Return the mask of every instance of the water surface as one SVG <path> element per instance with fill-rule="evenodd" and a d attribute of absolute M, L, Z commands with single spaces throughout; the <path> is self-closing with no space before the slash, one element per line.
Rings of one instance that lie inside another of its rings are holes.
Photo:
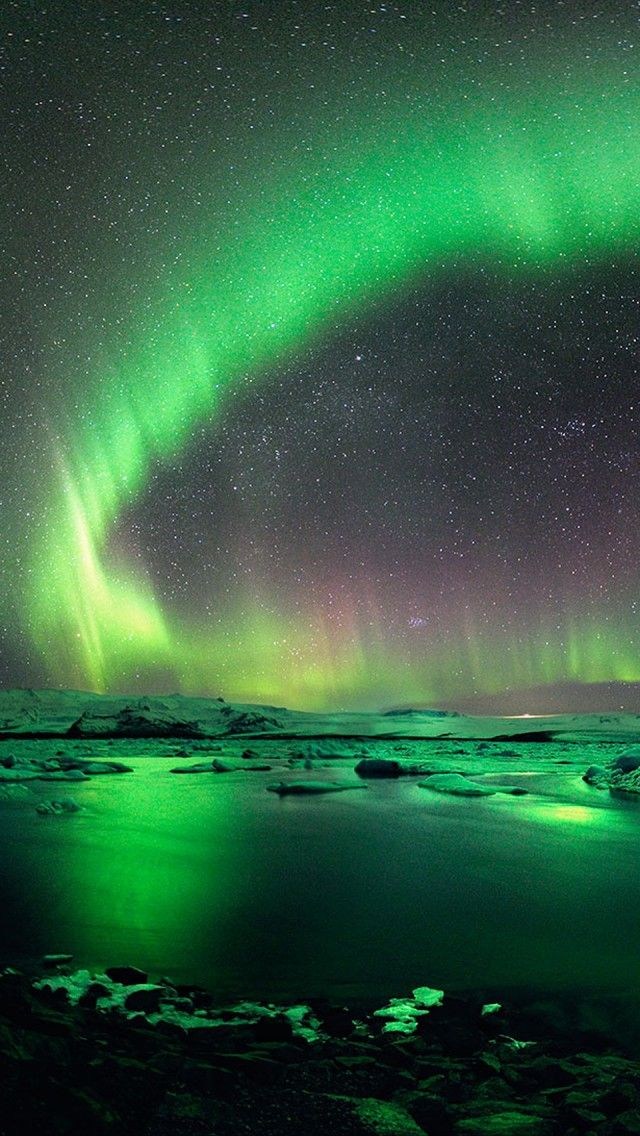
<path fill-rule="evenodd" d="M 411 781 L 370 783 L 368 790 L 313 798 L 279 798 L 264 789 L 274 774 L 171 775 L 167 759 L 138 758 L 133 776 L 97 777 L 82 786 L 29 784 L 29 797 L 1 805 L 0 939 L 4 958 L 19 962 L 53 950 L 73 953 L 77 965 L 98 968 L 124 961 L 179 981 L 202 983 L 223 999 L 244 996 L 274 999 L 316 995 L 381 999 L 418 985 L 503 991 L 523 987 L 557 991 L 580 989 L 636 996 L 640 989 L 640 873 L 638 869 L 640 802 L 617 801 L 583 784 L 575 771 L 527 776 L 530 796 L 460 799 L 427 792 Z M 36 800 L 73 795 L 86 809 L 76 816 L 43 819 L 34 812 Z"/>

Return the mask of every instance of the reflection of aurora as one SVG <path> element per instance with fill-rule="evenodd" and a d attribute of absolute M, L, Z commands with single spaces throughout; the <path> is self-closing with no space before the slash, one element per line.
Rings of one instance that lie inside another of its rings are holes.
<path fill-rule="evenodd" d="M 97 808 L 100 820 L 91 819 L 91 829 L 69 826 L 65 834 L 66 846 L 78 849 L 66 862 L 66 882 L 61 898 L 51 897 L 50 902 L 62 904 L 61 921 L 72 929 L 74 953 L 96 962 L 130 958 L 131 944 L 135 944 L 137 961 L 160 974 L 170 958 L 178 969 L 186 957 L 224 954 L 224 931 L 228 915 L 238 901 L 248 851 L 233 838 L 238 824 L 226 794 L 186 790 L 180 796 L 172 792 L 172 778 L 166 776 L 166 759 L 149 773 L 150 758 L 144 758 L 145 770 L 137 772 L 123 794 L 119 785 L 102 785 L 82 796 L 89 809 Z M 149 783 L 152 779 L 153 809 L 149 813 Z M 106 828 L 103 819 L 105 811 L 110 820 Z"/>
<path fill-rule="evenodd" d="M 182 691 L 209 691 L 310 706 L 362 701 L 376 676 L 391 697 L 431 699 L 574 678 L 585 682 L 640 678 L 637 654 L 616 621 L 564 612 L 563 627 L 516 634 L 460 623 L 430 637 L 428 648 L 386 635 L 373 601 L 365 619 L 347 597 L 338 625 L 321 610 L 286 612 L 254 595 L 223 611 L 212 625 L 178 622 L 160 601 L 143 567 L 110 548 L 110 532 L 124 509 L 145 488 L 151 467 L 190 443 L 196 423 L 216 416 L 216 409 L 246 373 L 261 374 L 378 297 L 396 293 L 419 272 L 436 272 L 458 255 L 503 266 L 505 274 L 558 271 L 629 248 L 640 230 L 639 138 L 640 95 L 618 86 L 616 101 L 602 98 L 611 78 L 595 68 L 571 83 L 514 89 L 509 99 L 489 82 L 474 109 L 442 108 L 427 122 L 399 109 L 402 91 L 391 74 L 392 97 L 386 119 L 361 110 L 335 139 L 325 139 L 293 168 L 290 158 L 270 180 L 260 179 L 258 157 L 240 204 L 214 214 L 211 239 L 187 238 L 181 267 L 170 272 L 152 313 L 136 323 L 126 343 L 95 371 L 81 420 L 57 430 L 56 479 L 34 553 L 31 593 L 26 600 L 30 633 L 58 684 L 120 689 L 140 673 L 168 675 Z"/>

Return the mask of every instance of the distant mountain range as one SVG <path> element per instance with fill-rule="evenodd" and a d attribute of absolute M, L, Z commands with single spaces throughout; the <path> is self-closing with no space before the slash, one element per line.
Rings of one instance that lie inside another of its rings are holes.
<path fill-rule="evenodd" d="M 640 739 L 640 713 L 598 713 L 501 716 L 479 716 L 448 709 L 423 709 L 401 708 L 378 712 L 308 713 L 279 707 L 229 703 L 220 698 L 197 698 L 180 695 L 139 697 L 103 695 L 79 691 L 15 689 L 0 691 L 0 738 L 24 737 L 66 737 L 83 739 L 181 737 L 186 738 L 263 737 L 388 737 L 414 739 L 543 741 L 552 739 L 577 740 L 592 736 L 602 739 Z"/>

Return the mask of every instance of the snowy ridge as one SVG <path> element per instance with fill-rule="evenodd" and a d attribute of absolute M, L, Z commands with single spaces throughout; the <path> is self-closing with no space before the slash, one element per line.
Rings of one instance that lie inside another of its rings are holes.
<path fill-rule="evenodd" d="M 323 738 L 410 738 L 459 740 L 580 741 L 587 739 L 621 741 L 640 740 L 640 714 L 578 714 L 531 717 L 484 717 L 459 714 L 453 711 L 421 710 L 382 712 L 311 713 L 270 706 L 228 703 L 219 698 L 197 698 L 178 694 L 140 698 L 64 690 L 17 690 L 0 691 L 0 737 L 63 737 L 91 738 L 164 737 L 220 738 L 236 736 Z"/>

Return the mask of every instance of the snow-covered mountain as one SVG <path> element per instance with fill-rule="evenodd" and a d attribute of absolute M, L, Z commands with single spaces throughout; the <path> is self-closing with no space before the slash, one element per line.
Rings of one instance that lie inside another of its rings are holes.
<path fill-rule="evenodd" d="M 16 690 L 0 690 L 0 737 L 27 737 L 66 736 L 84 738 L 168 737 L 217 738 L 236 736 L 271 737 L 353 737 L 545 741 L 552 739 L 577 740 L 590 738 L 628 741 L 640 738 L 640 715 L 620 713 L 506 717 L 481 717 L 434 709 L 376 712 L 310 713 L 269 706 L 229 703 L 219 698 L 199 698 L 180 695 L 139 697 L 103 695 L 69 690 Z"/>

